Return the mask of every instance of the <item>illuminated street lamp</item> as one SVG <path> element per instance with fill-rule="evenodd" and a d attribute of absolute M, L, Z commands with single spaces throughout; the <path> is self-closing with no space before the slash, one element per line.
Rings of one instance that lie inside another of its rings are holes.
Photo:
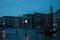
<path fill-rule="evenodd" d="M 27 33 L 28 21 L 28 19 L 29 21 L 31 17 L 32 19 L 32 16 L 28 18 L 25 18 L 24 22 L 25 24 L 25 40 L 28 40 L 29 39 Z"/>
<path fill-rule="evenodd" d="M 54 25 L 53 31 L 57 31 L 57 27 L 58 28 L 54 22 L 53 27 Z"/>
<path fill-rule="evenodd" d="M 53 28 L 53 31 L 57 30 L 55 29 L 57 28 Z M 55 24 L 54 22 L 53 26 L 57 25 Z"/>
<path fill-rule="evenodd" d="M 25 24 L 26 23 L 29 21 L 25 20 Z"/>
<path fill-rule="evenodd" d="M 52 35 L 54 38 L 54 40 L 56 40 L 56 33 L 55 33 Z M 57 32 L 57 28 L 55 27 L 54 26 L 53 31 L 56 32 Z M 53 25 L 56 26 L 55 22 Z"/>

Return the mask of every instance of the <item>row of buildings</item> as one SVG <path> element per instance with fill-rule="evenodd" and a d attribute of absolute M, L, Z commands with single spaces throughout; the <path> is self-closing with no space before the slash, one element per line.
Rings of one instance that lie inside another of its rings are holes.
<path fill-rule="evenodd" d="M 17 27 L 21 28 L 19 27 L 23 28 L 22 27 L 24 28 L 24 26 L 27 26 L 29 28 L 36 28 L 37 25 L 38 27 L 37 28 L 44 26 L 48 27 L 49 26 L 56 25 L 54 26 L 59 27 L 60 25 L 60 9 L 58 10 L 54 13 L 53 14 L 53 9 L 51 5 L 50 9 L 50 13 L 49 14 L 39 13 L 36 12 L 32 14 L 26 14 L 21 17 L 21 16 L 16 17 L 18 16 L 6 16 L 0 17 L 0 27 L 4 26 L 5 27 L 13 27 L 11 28 L 19 26 Z M 5 25 L 2 24 L 5 23 Z M 26 22 L 27 22 L 27 23 L 26 24 Z"/>
<path fill-rule="evenodd" d="M 3 27 L 13 27 L 11 28 L 19 26 L 17 27 L 23 27 L 24 29 L 24 26 L 28 26 L 28 28 L 35 28 L 36 26 L 40 26 L 39 27 L 43 25 L 46 25 L 51 21 L 49 17 L 51 15 L 49 14 L 44 14 L 40 13 L 42 14 L 38 13 L 33 13 L 35 14 L 26 14 L 21 17 L 19 15 L 18 17 L 14 16 L 6 16 L 0 17 L 0 27 L 5 26 Z M 49 22 L 49 20 L 50 20 L 50 21 Z M 4 24 L 5 24 L 6 25 L 4 25 Z"/>

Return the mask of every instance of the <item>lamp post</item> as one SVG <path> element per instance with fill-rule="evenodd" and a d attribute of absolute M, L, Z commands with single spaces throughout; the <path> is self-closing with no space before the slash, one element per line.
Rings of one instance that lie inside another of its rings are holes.
<path fill-rule="evenodd" d="M 32 16 L 30 17 L 27 19 L 27 17 L 24 21 L 25 27 L 25 40 L 29 40 L 27 33 L 28 21 Z"/>
<path fill-rule="evenodd" d="M 24 23 L 25 21 L 25 40 L 28 40 L 27 32 L 27 28 L 26 25 L 27 27 L 27 22 L 29 21 L 25 20 Z"/>

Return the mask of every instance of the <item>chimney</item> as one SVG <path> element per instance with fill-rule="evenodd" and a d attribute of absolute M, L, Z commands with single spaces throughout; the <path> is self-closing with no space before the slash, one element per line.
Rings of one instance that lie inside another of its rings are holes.
<path fill-rule="evenodd" d="M 50 8 L 49 20 L 50 27 L 53 27 L 53 7 L 51 5 Z"/>
<path fill-rule="evenodd" d="M 53 13 L 53 8 L 54 7 L 50 6 L 50 13 Z"/>

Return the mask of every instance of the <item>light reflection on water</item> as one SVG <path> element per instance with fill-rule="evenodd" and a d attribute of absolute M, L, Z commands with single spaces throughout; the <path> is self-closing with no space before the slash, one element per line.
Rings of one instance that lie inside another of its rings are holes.
<path fill-rule="evenodd" d="M 29 29 L 31 30 L 27 30 L 27 34 L 29 38 L 29 40 L 36 40 L 36 32 L 35 29 Z M 19 39 L 18 37 L 19 40 L 24 40 L 25 34 L 25 29 L 18 29 L 18 35 Z M 7 34 L 16 34 L 16 29 L 12 28 L 7 28 L 5 29 Z M 15 40 L 16 39 L 16 35 L 7 35 L 10 39 L 11 40 Z M 37 38 L 38 40 L 42 40 L 43 38 L 44 37 L 40 34 L 38 35 L 37 33 L 37 37 L 39 38 Z"/>

